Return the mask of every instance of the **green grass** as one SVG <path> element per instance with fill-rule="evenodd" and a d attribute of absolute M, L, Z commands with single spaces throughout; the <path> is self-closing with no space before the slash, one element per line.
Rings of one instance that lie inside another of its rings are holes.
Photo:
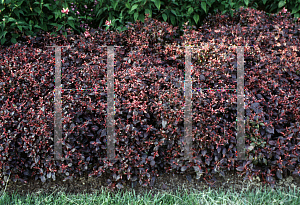
<path fill-rule="evenodd" d="M 66 195 L 65 193 L 61 192 L 56 193 L 56 191 L 49 195 L 41 194 L 39 195 L 35 194 L 24 196 L 23 197 L 15 193 L 9 196 L 4 190 L 1 191 L 0 204 L 20 204 L 24 205 L 33 204 L 38 205 L 43 204 L 60 205 L 89 204 L 87 205 L 98 204 L 118 204 L 123 205 L 128 204 L 132 205 L 139 204 L 179 204 L 181 205 L 186 204 L 190 205 L 195 204 L 233 204 L 237 205 L 242 204 L 254 204 L 252 205 L 261 204 L 293 204 L 297 205 L 300 204 L 299 192 L 290 189 L 288 193 L 280 190 L 272 190 L 268 188 L 252 190 L 248 188 L 235 193 L 232 189 L 226 192 L 222 191 L 218 191 L 208 188 L 206 192 L 192 191 L 189 193 L 178 190 L 175 195 L 164 193 L 159 193 L 158 195 L 154 195 L 150 192 L 142 196 L 137 194 L 133 191 L 129 192 L 113 194 L 106 189 L 101 192 L 103 193 L 88 194 Z"/>

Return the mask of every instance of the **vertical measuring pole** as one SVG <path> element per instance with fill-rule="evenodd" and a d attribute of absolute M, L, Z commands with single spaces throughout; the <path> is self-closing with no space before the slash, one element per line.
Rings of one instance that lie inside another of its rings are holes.
<path fill-rule="evenodd" d="M 185 98 L 184 125 L 184 131 L 185 129 L 184 136 L 184 142 L 185 153 L 184 151 L 185 156 L 183 156 L 187 159 L 191 159 L 191 155 L 192 135 L 192 101 L 191 103 L 192 95 L 192 85 L 191 80 L 192 82 L 191 75 L 191 50 L 190 46 L 185 46 L 185 73 L 184 94 Z"/>
<path fill-rule="evenodd" d="M 237 50 L 237 148 L 238 160 L 245 160 L 245 132 L 244 111 L 244 47 L 238 45 Z"/>
<path fill-rule="evenodd" d="M 109 160 L 111 160 L 115 158 L 115 134 L 114 109 L 115 104 L 114 101 L 114 46 L 108 46 L 107 49 L 108 54 L 107 55 L 107 63 L 108 61 L 107 68 L 107 118 L 107 122 L 106 120 L 107 128 L 107 156 Z"/>
<path fill-rule="evenodd" d="M 61 160 L 62 156 L 62 146 L 61 142 L 62 138 L 62 113 L 61 92 L 61 46 L 59 46 L 55 45 L 55 80 L 54 78 L 55 84 L 55 92 L 54 97 L 55 101 L 54 112 L 55 119 L 54 120 L 54 144 L 55 142 L 54 149 L 54 159 L 57 160 Z"/>

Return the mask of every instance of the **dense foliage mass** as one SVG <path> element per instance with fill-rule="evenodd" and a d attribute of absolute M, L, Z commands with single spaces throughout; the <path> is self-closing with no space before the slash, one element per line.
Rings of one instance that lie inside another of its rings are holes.
<path fill-rule="evenodd" d="M 0 97 L 1 129 L 1 154 L 2 178 L 6 179 L 11 173 L 14 180 L 26 181 L 31 176 L 44 182 L 51 177 L 54 181 L 57 174 L 65 175 L 67 180 L 87 172 L 90 176 L 99 175 L 105 172 L 111 173 L 111 177 L 108 181 L 108 186 L 121 188 L 125 180 L 146 185 L 153 183 L 157 174 L 172 171 L 184 173 L 193 172 L 199 178 L 203 176 L 209 179 L 212 173 L 218 172 L 223 175 L 228 170 L 236 169 L 248 178 L 259 174 L 267 183 L 274 183 L 274 177 L 282 178 L 290 174 L 300 174 L 299 143 L 299 86 L 299 51 L 295 48 L 299 47 L 299 23 L 294 23 L 290 13 L 267 16 L 264 12 L 242 8 L 231 16 L 225 15 L 208 16 L 198 31 L 184 24 L 185 35 L 181 37 L 176 32 L 176 28 L 147 17 L 144 22 L 128 25 L 127 30 L 123 32 L 115 32 L 91 29 L 79 36 L 71 33 L 66 38 L 61 35 L 54 37 L 47 33 L 40 32 L 42 36 L 36 38 L 28 37 L 25 42 L 1 49 L 0 60 L 0 84 L 4 94 Z M 176 49 L 177 45 L 203 46 L 203 49 L 195 49 L 191 62 L 193 66 L 193 88 L 209 88 L 216 89 L 236 86 L 236 52 L 232 46 L 245 46 L 244 55 L 245 84 L 246 148 L 246 161 L 236 161 L 237 143 L 235 125 L 236 109 L 236 92 L 202 91 L 193 90 L 193 160 L 189 161 L 183 160 L 184 116 L 184 100 L 185 58 L 184 47 Z M 63 133 L 62 151 L 66 161 L 51 161 L 53 150 L 54 86 L 55 56 L 54 49 L 45 47 L 52 44 L 71 47 L 62 49 L 62 89 L 77 89 L 73 91 L 64 91 L 62 95 Z M 107 50 L 104 46 L 124 46 L 115 48 L 115 92 L 116 148 L 115 153 L 121 160 L 110 161 L 103 160 L 107 152 L 105 127 L 106 122 Z M 100 89 L 96 91 L 78 89 Z M 254 122 L 254 126 L 247 122 Z"/>

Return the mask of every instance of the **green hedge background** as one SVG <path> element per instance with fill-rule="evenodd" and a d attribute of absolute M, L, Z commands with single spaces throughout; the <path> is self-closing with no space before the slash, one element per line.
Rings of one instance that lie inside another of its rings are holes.
<path fill-rule="evenodd" d="M 292 13 L 296 21 L 300 15 L 300 0 L 218 0 L 124 0 L 76 0 L 78 1 L 64 0 L 0 0 L 0 13 L 2 17 L 0 20 L 0 35 L 1 45 L 9 45 L 17 43 L 21 36 L 37 36 L 41 30 L 49 32 L 55 36 L 60 33 L 67 37 L 66 29 L 71 29 L 75 34 L 79 34 L 85 31 L 88 26 L 95 29 L 106 27 L 113 31 L 122 31 L 127 30 L 126 24 L 129 22 L 135 23 L 138 19 L 144 22 L 145 14 L 149 13 L 149 17 L 154 18 L 160 21 L 164 21 L 174 26 L 178 26 L 181 30 L 184 23 L 188 21 L 189 26 L 193 25 L 197 27 L 201 26 L 204 19 L 209 13 L 213 15 L 220 11 L 224 14 L 228 13 L 232 16 L 233 12 L 241 7 L 249 7 L 264 11 L 269 14 L 281 12 L 283 8 Z M 69 8 L 68 14 L 62 12 L 63 8 Z M 105 21 L 112 21 L 109 27 L 105 25 Z M 180 31 L 180 36 L 184 33 Z"/>

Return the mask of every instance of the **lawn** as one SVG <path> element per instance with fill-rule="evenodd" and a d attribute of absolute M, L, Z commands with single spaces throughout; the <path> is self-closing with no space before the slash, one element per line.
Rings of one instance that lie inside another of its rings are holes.
<path fill-rule="evenodd" d="M 5 192 L 5 188 L 1 192 L 0 204 L 20 204 L 24 205 L 31 204 L 53 204 L 57 205 L 80 204 L 80 205 L 87 204 L 128 204 L 132 205 L 137 204 L 181 204 L 179 205 L 188 204 L 257 204 L 300 204 L 299 189 L 294 187 L 289 189 L 289 191 L 277 190 L 269 188 L 260 188 L 254 189 L 249 186 L 245 189 L 242 189 L 238 191 L 234 191 L 233 189 L 221 190 L 217 190 L 209 188 L 204 191 L 199 191 L 195 190 L 189 193 L 182 189 L 177 189 L 175 194 L 173 193 L 163 192 L 156 194 L 151 193 L 151 191 L 144 194 L 136 194 L 135 190 L 129 191 L 120 191 L 113 193 L 104 188 L 101 192 L 97 192 L 93 194 L 67 194 L 63 192 L 55 190 L 50 194 L 33 194 L 22 196 L 16 193 L 10 195 Z"/>

